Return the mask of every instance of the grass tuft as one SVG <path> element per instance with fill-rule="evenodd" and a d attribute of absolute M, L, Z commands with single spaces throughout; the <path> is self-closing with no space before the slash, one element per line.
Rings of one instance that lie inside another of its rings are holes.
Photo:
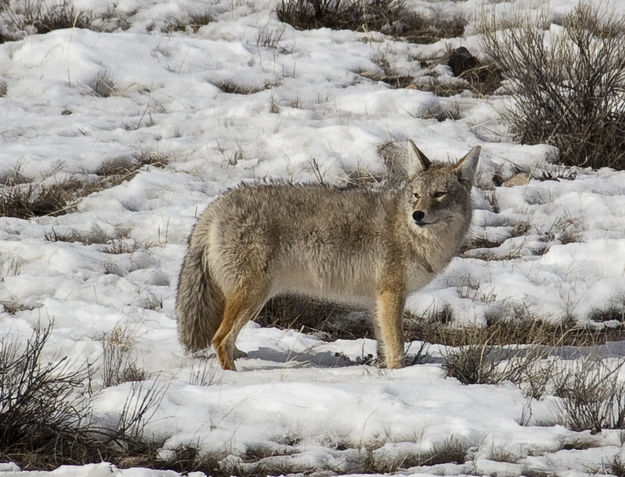
<path fill-rule="evenodd" d="M 114 81 L 108 74 L 106 71 L 104 71 L 99 73 L 90 81 L 87 84 L 90 89 L 94 95 L 98 97 L 105 98 L 109 97 L 115 94 L 117 90 L 117 87 Z"/>
<path fill-rule="evenodd" d="M 625 463 L 622 458 L 620 452 L 611 460 L 607 466 L 608 473 L 613 475 L 617 477 L 625 477 Z"/>
<path fill-rule="evenodd" d="M 176 17 L 169 18 L 165 24 L 161 26 L 160 30 L 162 33 L 169 34 L 176 32 L 186 33 L 189 32 L 197 33 L 201 27 L 209 24 L 214 21 L 213 16 L 207 12 L 196 12 L 191 14 L 186 18 L 174 18 Z"/>
<path fill-rule="evenodd" d="M 55 216 L 64 214 L 73 209 L 76 204 L 77 198 L 82 188 L 82 184 L 77 178 L 70 178 L 47 185 L 30 183 L 22 184 L 6 183 L 0 186 L 0 216 L 13 217 L 27 219 L 40 216 Z"/>
<path fill-rule="evenodd" d="M 103 354 L 102 355 L 102 377 L 104 387 L 111 387 L 126 382 L 144 381 L 147 377 L 146 372 L 137 366 L 137 361 L 133 351 L 134 342 L 134 338 L 128 328 L 117 324 L 110 334 L 103 338 L 102 343 Z"/>
<path fill-rule="evenodd" d="M 6 22 L 7 27 L 1 40 L 10 41 L 21 39 L 23 32 L 44 34 L 58 29 L 75 28 L 89 28 L 92 20 L 90 15 L 75 8 L 71 0 L 63 0 L 59 2 L 50 2 L 46 0 L 25 0 L 17 2 L 0 7 L 0 18 Z"/>
<path fill-rule="evenodd" d="M 262 85 L 248 85 L 239 83 L 229 80 L 215 81 L 213 84 L 222 91 L 229 94 L 250 95 L 258 93 L 267 89 L 273 85 L 267 81 Z"/>

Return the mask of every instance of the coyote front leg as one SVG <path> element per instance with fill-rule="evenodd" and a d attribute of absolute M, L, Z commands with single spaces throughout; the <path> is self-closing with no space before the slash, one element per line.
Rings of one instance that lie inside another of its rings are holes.
<path fill-rule="evenodd" d="M 404 294 L 388 290 L 383 290 L 377 293 L 376 300 L 376 316 L 378 336 L 378 341 L 381 341 L 382 347 L 378 345 L 378 349 L 382 348 L 385 363 L 387 368 L 399 368 L 403 365 L 404 351 L 403 314 L 405 299 Z"/>

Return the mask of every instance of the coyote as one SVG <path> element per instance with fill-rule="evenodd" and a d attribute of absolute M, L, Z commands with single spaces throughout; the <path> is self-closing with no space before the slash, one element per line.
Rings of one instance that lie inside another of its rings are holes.
<path fill-rule="evenodd" d="M 434 165 L 410 140 L 402 183 L 369 190 L 361 188 L 336 188 L 319 185 L 265 184 L 238 187 L 227 192 L 205 210 L 192 230 L 179 278 L 176 307 L 180 340 L 188 351 L 197 351 L 213 345 L 223 370 L 235 370 L 234 355 L 236 338 L 243 326 L 257 314 L 268 299 L 279 294 L 301 294 L 343 303 L 365 305 L 373 309 L 376 335 L 380 357 L 388 368 L 402 367 L 404 355 L 402 316 L 407 295 L 425 286 L 446 266 L 459 249 L 470 223 L 472 212 L 470 193 L 480 153 L 479 145 L 475 147 L 455 165 Z"/>

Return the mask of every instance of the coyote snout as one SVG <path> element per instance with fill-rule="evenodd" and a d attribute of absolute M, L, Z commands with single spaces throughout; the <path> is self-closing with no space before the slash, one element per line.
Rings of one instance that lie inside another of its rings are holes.
<path fill-rule="evenodd" d="M 387 186 L 377 190 L 334 188 L 321 185 L 263 185 L 245 186 L 229 191 L 208 207 L 197 222 L 189 238 L 189 246 L 180 273 L 176 306 L 180 339 L 189 352 L 214 346 L 222 368 L 234 370 L 234 348 L 237 335 L 244 325 L 257 314 L 268 299 L 279 294 L 300 294 L 352 304 L 361 304 L 372 308 L 379 351 L 388 369 L 402 366 L 404 351 L 402 316 L 406 297 L 426 284 L 449 263 L 461 245 L 471 220 L 470 192 L 480 152 L 477 146 L 455 165 L 434 165 L 411 141 L 402 184 L 398 186 Z"/>
<path fill-rule="evenodd" d="M 425 212 L 421 211 L 422 210 L 418 210 L 413 213 L 413 218 L 418 225 L 427 225 L 427 222 L 423 222 L 423 220 L 425 217 Z"/>

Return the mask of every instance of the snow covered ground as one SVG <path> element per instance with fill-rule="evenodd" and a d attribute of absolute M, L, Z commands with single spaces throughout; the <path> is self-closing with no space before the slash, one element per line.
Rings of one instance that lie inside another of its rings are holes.
<path fill-rule="evenodd" d="M 420 78 L 432 73 L 420 61 L 442 55 L 449 46 L 465 46 L 479 54 L 472 23 L 483 2 L 408 1 L 412 8 L 469 18 L 465 36 L 426 45 L 403 43 L 380 34 L 322 29 L 299 31 L 276 20 L 275 1 L 118 0 L 115 14 L 127 17 L 129 28 L 106 33 L 83 29 L 57 30 L 0 45 L 0 79 L 8 88 L 0 103 L 0 177 L 22 176 L 50 186 L 77 176 L 82 182 L 98 182 L 104 165 L 131 158 L 156 158 L 165 165 L 146 165 L 128 180 L 85 196 L 69 214 L 31 219 L 0 217 L 0 337 L 26 341 L 37 322 L 54 324 L 46 353 L 68 355 L 76 363 L 100 359 L 103 341 L 116 327 L 130 330 L 133 354 L 149 379 L 168 383 L 163 398 L 144 432 L 164 442 L 163 457 L 181 445 L 197 446 L 202 453 L 223 456 L 224 467 L 243 463 L 241 456 L 260 448 L 271 454 L 265 463 L 280 472 L 326 470 L 347 475 L 368 457 L 381 469 L 395 469 L 451 439 L 461 443 L 470 457 L 465 463 L 412 467 L 410 475 L 579 475 L 602 471 L 622 449 L 619 431 L 573 432 L 558 423 L 558 398 L 529 399 L 513 384 L 465 386 L 443 374 L 440 346 L 429 347 L 430 362 L 393 371 L 356 363 L 375 351 L 375 343 L 368 339 L 327 342 L 295 331 L 247 325 L 237 344 L 249 357 L 237 361 L 238 373 L 220 371 L 212 359 L 200 362 L 185 355 L 177 339 L 174 307 L 177 276 L 192 225 L 202 209 L 224 190 L 243 181 L 277 177 L 297 182 L 316 181 L 319 171 L 326 183 L 343 183 L 353 171 L 381 174 L 385 164 L 377 148 L 385 142 L 412 139 L 432 160 L 455 161 L 475 145 L 482 145 L 470 249 L 432 283 L 408 299 L 408 311 L 427 317 L 448 306 L 455 325 L 485 326 L 486 319 L 531 318 L 553 323 L 572 322 L 599 327 L 612 325 L 625 308 L 625 172 L 566 170 L 553 164 L 558 152 L 547 146 L 524 146 L 514 143 L 498 113 L 508 100 L 504 95 L 479 98 L 467 93 L 445 98 L 417 89 L 396 89 L 370 78 L 381 73 L 379 58 L 384 57 L 398 73 Z M 133 384 L 125 383 L 97 391 L 93 418 L 104 424 L 116 421 Z M 52 476 L 163 476 L 177 473 L 144 469 L 119 470 L 105 463 L 81 467 L 61 467 Z M 185 23 L 197 13 L 209 13 L 214 20 L 194 30 L 163 32 L 176 18 Z M 496 187 L 492 176 L 509 179 L 520 171 L 561 180 L 533 180 L 515 187 Z M 113 6 L 96 0 L 75 0 L 76 9 L 101 14 Z M 575 1 L 551 0 L 553 16 L 569 11 Z M 533 7 L 530 2 L 486 3 L 487 8 Z M 438 121 L 431 116 L 440 111 L 455 111 L 459 119 Z M 194 377 L 204 365 L 211 381 L 200 385 Z M 0 472 L 28 476 L 9 463 L 0 465 Z M 600 349 L 617 356 L 623 348 L 613 343 Z M 446 65 L 435 69 L 442 79 L 453 77 Z M 83 237 L 78 241 L 49 240 L 56 235 Z"/>

